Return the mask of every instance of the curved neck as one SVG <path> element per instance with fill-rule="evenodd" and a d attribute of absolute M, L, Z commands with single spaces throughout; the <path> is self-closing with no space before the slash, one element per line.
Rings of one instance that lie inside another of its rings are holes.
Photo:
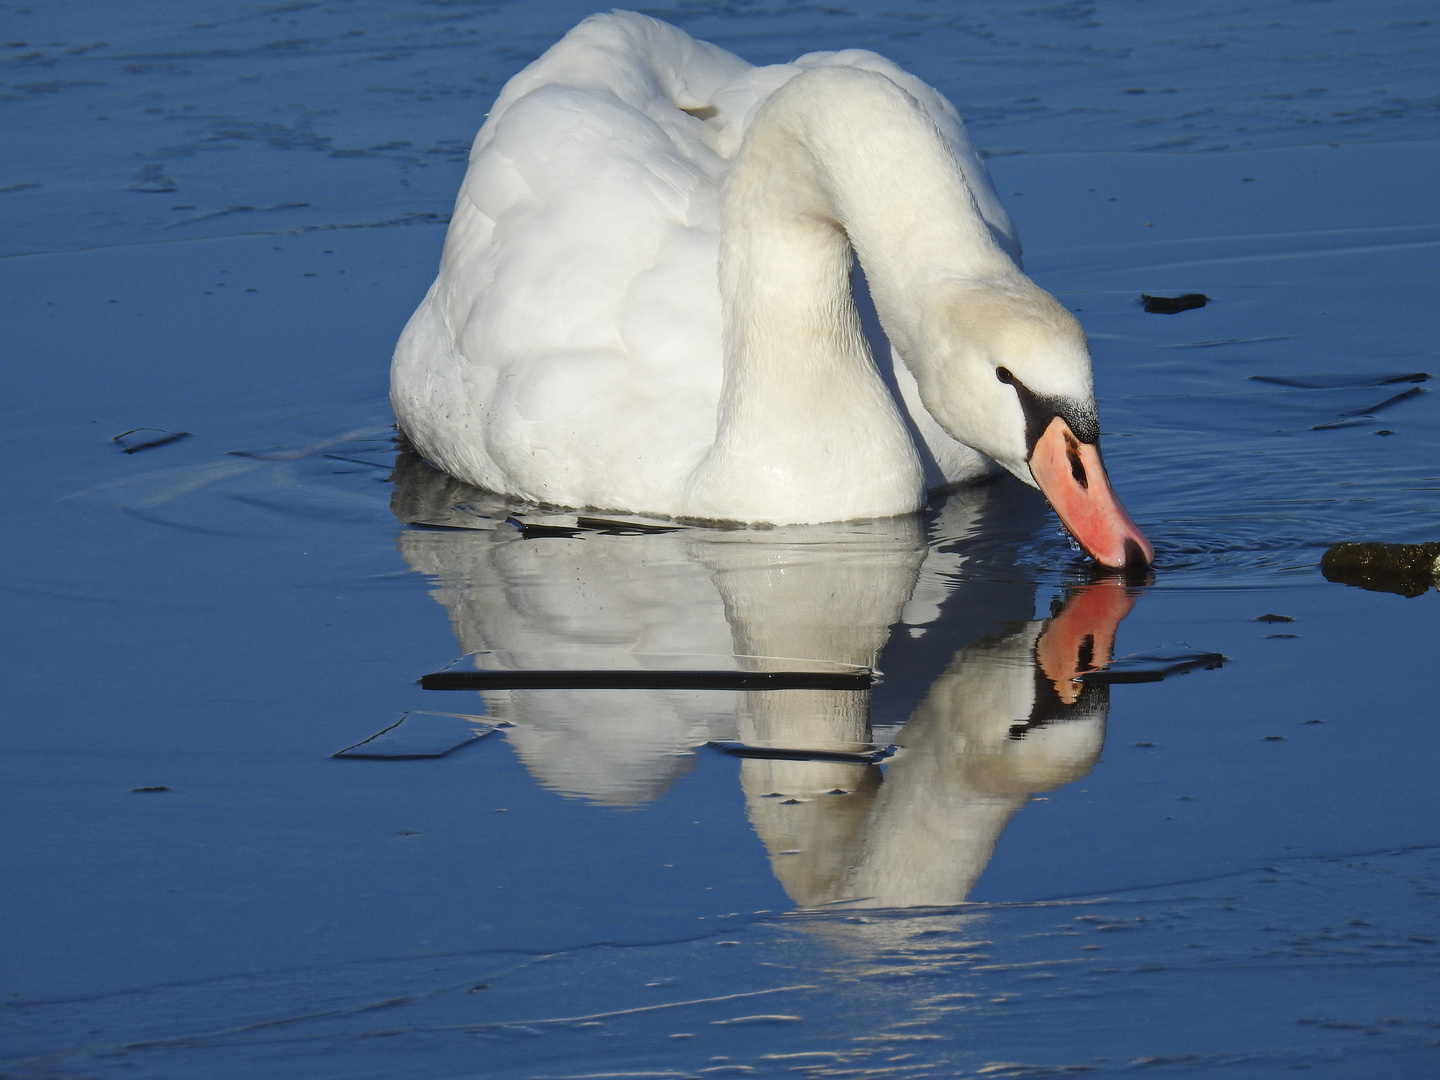
<path fill-rule="evenodd" d="M 890 516 L 919 508 L 924 480 L 913 441 L 868 351 L 850 290 L 852 250 L 860 255 L 885 332 L 906 358 L 916 359 L 927 300 L 948 282 L 1015 274 L 1015 266 L 993 240 L 949 148 L 916 101 L 883 75 L 854 68 L 828 66 L 801 73 L 774 93 L 751 124 L 725 185 L 719 269 L 724 319 L 725 374 L 716 444 L 691 486 L 698 516 L 705 516 L 706 490 L 741 494 L 746 520 L 782 523 Z"/>

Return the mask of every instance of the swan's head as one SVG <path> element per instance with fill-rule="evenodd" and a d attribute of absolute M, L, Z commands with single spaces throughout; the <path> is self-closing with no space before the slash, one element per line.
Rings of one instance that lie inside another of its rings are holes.
<path fill-rule="evenodd" d="M 1075 318 L 1056 299 L 1019 275 L 1007 279 L 942 289 L 927 316 L 913 369 L 925 407 L 952 436 L 992 458 L 1022 481 L 1041 490 L 1075 539 L 1097 561 L 1108 567 L 1131 569 L 1148 567 L 1154 552 L 1113 493 L 1100 455 L 1098 418 L 1087 339 Z"/>

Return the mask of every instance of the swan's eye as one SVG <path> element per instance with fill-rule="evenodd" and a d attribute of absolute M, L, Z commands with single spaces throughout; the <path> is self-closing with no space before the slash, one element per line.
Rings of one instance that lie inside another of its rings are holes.
<path fill-rule="evenodd" d="M 1008 384 L 1013 384 L 1015 381 L 1014 377 L 1007 367 L 1001 366 L 996 368 L 996 377 L 1001 383 Z"/>

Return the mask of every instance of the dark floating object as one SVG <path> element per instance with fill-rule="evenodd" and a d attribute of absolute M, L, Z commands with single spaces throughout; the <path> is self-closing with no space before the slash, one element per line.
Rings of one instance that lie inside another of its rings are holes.
<path fill-rule="evenodd" d="M 675 525 L 661 525 L 584 516 L 578 516 L 577 523 L 582 529 L 615 535 L 645 535 L 669 533 L 680 530 L 683 526 Z"/>
<path fill-rule="evenodd" d="M 422 689 L 435 690 L 602 689 L 651 690 L 710 690 L 751 691 L 803 689 L 828 690 L 866 690 L 875 682 L 874 672 L 760 671 L 711 670 L 553 669 L 513 671 L 446 670 L 425 675 L 419 681 Z"/>
<path fill-rule="evenodd" d="M 1204 307 L 1211 300 L 1208 296 L 1198 293 L 1189 293 L 1174 297 L 1169 297 L 1141 294 L 1144 310 L 1148 313 L 1173 314 Z"/>
<path fill-rule="evenodd" d="M 137 428 L 125 432 L 112 438 L 112 442 L 118 446 L 125 454 L 132 454 L 144 450 L 158 447 L 172 443 L 191 435 L 189 431 L 177 431 L 149 428 Z"/>
<path fill-rule="evenodd" d="M 167 792 L 171 790 L 168 786 L 149 786 L 139 787 L 132 789 L 132 793 L 158 793 Z"/>
<path fill-rule="evenodd" d="M 780 760 L 813 761 L 864 764 L 874 764 L 892 755 L 896 748 L 894 744 L 861 750 L 815 749 L 754 745 L 736 741 L 718 740 L 708 742 L 707 745 L 734 757 Z M 842 789 L 835 789 L 829 794 L 848 794 Z"/>
<path fill-rule="evenodd" d="M 583 530 L 578 526 L 561 526 L 527 523 L 512 518 L 507 521 L 519 530 L 523 539 L 552 538 L 573 538 L 579 535 Z"/>
<path fill-rule="evenodd" d="M 497 729 L 478 718 L 464 715 L 411 711 L 403 714 L 399 720 L 367 739 L 331 755 L 336 758 L 398 760 L 442 757 L 463 746 L 487 735 Z"/>
<path fill-rule="evenodd" d="M 1266 623 L 1290 623 L 1295 621 L 1294 617 L 1271 613 L 1269 613 L 1256 617 L 1254 621 Z"/>
<path fill-rule="evenodd" d="M 588 516 L 577 517 L 575 526 L 525 522 L 513 516 L 507 519 L 507 523 L 518 529 L 523 539 L 550 538 L 573 538 L 587 532 L 609 535 L 647 535 L 668 533 L 682 529 L 680 525 L 661 525 Z"/>
<path fill-rule="evenodd" d="M 1409 597 L 1421 595 L 1440 582 L 1440 542 L 1417 544 L 1368 543 L 1340 543 L 1329 548 L 1322 557 L 1320 567 L 1325 578 L 1330 581 L 1374 591 L 1390 592 Z"/>
<path fill-rule="evenodd" d="M 1425 372 L 1393 372 L 1329 373 L 1287 375 L 1252 375 L 1250 380 L 1294 390 L 1329 391 L 1343 392 L 1337 396 L 1313 400 L 1340 403 L 1364 399 L 1360 392 L 1371 389 L 1391 394 L 1378 402 L 1336 412 L 1335 418 L 1313 425 L 1312 430 L 1332 430 L 1360 426 L 1376 419 L 1376 414 L 1424 394 L 1426 390 L 1416 384 L 1427 382 L 1433 377 Z M 1407 384 L 1408 388 L 1395 393 L 1395 388 Z M 1393 430 L 1386 429 L 1378 434 L 1394 434 Z"/>
<path fill-rule="evenodd" d="M 1258 381 L 1298 389 L 1345 389 L 1377 387 L 1399 384 L 1424 383 L 1433 376 L 1423 372 L 1403 373 L 1355 374 L 1340 373 L 1286 376 L 1255 375 L 1250 377 L 1252 381 Z"/>
<path fill-rule="evenodd" d="M 1227 658 L 1221 654 L 1212 652 L 1173 652 L 1166 650 L 1150 650 L 1117 659 L 1104 669 L 1082 673 L 1076 678 L 1084 684 L 1116 684 L 1158 682 L 1170 676 L 1200 669 L 1215 669 L 1221 667 Z"/>
<path fill-rule="evenodd" d="M 1375 405 L 1343 413 L 1339 419 L 1315 425 L 1311 430 L 1327 430 L 1352 426 L 1357 422 L 1364 419 L 1373 419 L 1375 414 L 1394 405 L 1426 393 L 1423 388 L 1416 386 L 1386 399 Z"/>

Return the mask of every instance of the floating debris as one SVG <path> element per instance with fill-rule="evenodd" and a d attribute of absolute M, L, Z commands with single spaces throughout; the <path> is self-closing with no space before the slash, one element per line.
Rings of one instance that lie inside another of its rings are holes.
<path fill-rule="evenodd" d="M 512 517 L 507 519 L 507 523 L 515 527 L 524 539 L 551 538 L 576 538 L 583 530 L 578 526 L 561 526 L 533 523 L 526 523 Z"/>
<path fill-rule="evenodd" d="M 124 453 L 129 454 L 170 444 L 191 435 L 191 432 L 149 428 L 136 428 L 122 433 L 112 438 L 112 443 L 116 444 Z"/>
<path fill-rule="evenodd" d="M 871 745 L 856 749 L 783 747 L 752 744 L 727 740 L 712 740 L 705 745 L 735 757 L 778 760 L 813 761 L 861 764 L 875 764 L 894 754 L 896 747 L 893 743 L 884 747 Z M 828 794 L 848 794 L 842 789 L 834 789 Z"/>
<path fill-rule="evenodd" d="M 582 529 L 612 535 L 649 535 L 667 533 L 682 530 L 683 526 L 677 525 L 662 525 L 629 521 L 624 521 L 593 517 L 579 516 L 576 524 Z"/>
<path fill-rule="evenodd" d="M 1414 386 L 1407 390 L 1389 397 L 1374 405 L 1364 407 L 1341 414 L 1339 419 L 1314 425 L 1311 430 L 1327 430 L 1352 426 L 1366 419 L 1374 419 L 1375 414 L 1383 410 L 1426 393 L 1422 387 Z"/>
<path fill-rule="evenodd" d="M 1290 623 L 1295 621 L 1294 617 L 1272 613 L 1268 613 L 1257 617 L 1253 621 L 1268 623 Z"/>
<path fill-rule="evenodd" d="M 1422 372 L 1367 374 L 1327 373 L 1322 374 L 1274 376 L 1262 375 L 1250 376 L 1251 380 L 1292 388 L 1305 389 L 1339 389 L 1366 388 L 1409 383 L 1424 383 L 1433 377 L 1429 374 Z"/>
<path fill-rule="evenodd" d="M 171 790 L 168 786 L 158 785 L 160 786 L 148 786 L 133 788 L 131 793 L 158 793 L 167 792 Z"/>
<path fill-rule="evenodd" d="M 1245 338 L 1235 337 L 1168 344 L 1160 347 L 1167 348 L 1206 348 L 1242 344 L 1253 344 L 1284 340 L 1288 340 L 1294 335 L 1265 335 Z"/>
<path fill-rule="evenodd" d="M 425 690 L 604 689 L 644 690 L 724 690 L 731 691 L 812 689 L 819 690 L 862 690 L 870 688 L 875 680 L 874 673 L 866 670 L 851 672 L 783 671 L 560 669 L 508 671 L 458 670 L 451 669 L 425 675 L 418 681 Z"/>
<path fill-rule="evenodd" d="M 1377 414 L 1418 398 L 1428 391 L 1416 384 L 1428 382 L 1433 376 L 1423 371 L 1392 371 L 1386 372 L 1354 372 L 1251 375 L 1250 380 L 1290 392 L 1283 399 L 1287 408 L 1298 408 L 1303 412 L 1317 411 L 1323 414 L 1312 423 L 1311 430 L 1332 430 L 1372 425 L 1377 421 Z"/>
<path fill-rule="evenodd" d="M 1228 658 L 1219 653 L 1209 652 L 1177 652 L 1157 649 L 1140 652 L 1116 659 L 1104 669 L 1080 673 L 1076 678 L 1084 684 L 1115 684 L 1157 682 L 1174 675 L 1200 669 L 1215 669 L 1221 667 Z"/>
<path fill-rule="evenodd" d="M 1320 567 L 1326 579 L 1333 582 L 1412 597 L 1419 596 L 1440 583 L 1440 542 L 1417 544 L 1366 543 L 1340 543 L 1329 548 L 1322 557 Z"/>
<path fill-rule="evenodd" d="M 529 651 L 483 650 L 461 656 L 439 671 L 424 675 L 419 681 L 422 688 L 432 690 L 542 690 L 565 689 L 670 690 L 784 690 L 803 689 L 857 691 L 871 688 L 880 675 L 872 668 L 826 660 L 726 653 L 642 652 L 596 647 L 583 649 L 555 649 L 540 653 Z"/>
<path fill-rule="evenodd" d="M 1208 296 L 1198 293 L 1188 293 L 1174 297 L 1167 297 L 1148 294 L 1141 294 L 1144 310 L 1148 313 L 1173 314 L 1204 307 L 1211 300 Z"/>
<path fill-rule="evenodd" d="M 574 538 L 584 533 L 596 533 L 606 535 L 634 536 L 660 534 L 677 531 L 684 527 L 679 525 L 664 525 L 586 516 L 577 516 L 574 525 L 539 522 L 528 522 L 512 516 L 507 519 L 507 523 L 519 530 L 523 539 L 552 538 Z"/>
<path fill-rule="evenodd" d="M 393 760 L 443 757 L 460 747 L 484 737 L 497 729 L 481 717 L 459 714 L 407 711 L 399 720 L 363 741 L 333 754 L 334 758 L 377 759 Z"/>

